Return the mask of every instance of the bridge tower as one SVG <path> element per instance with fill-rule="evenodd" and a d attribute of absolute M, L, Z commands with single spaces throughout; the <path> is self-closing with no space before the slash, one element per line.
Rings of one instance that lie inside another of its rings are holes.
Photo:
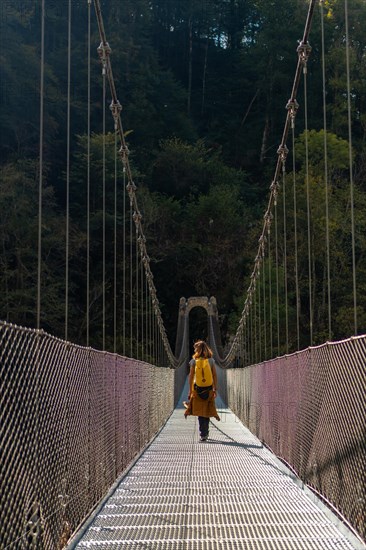
<path fill-rule="evenodd" d="M 199 307 L 203 308 L 207 312 L 208 334 L 208 339 L 210 346 L 214 348 L 214 349 L 221 358 L 223 353 L 218 315 L 217 302 L 215 297 L 198 296 L 189 298 L 181 297 L 179 304 L 177 331 L 175 350 L 176 358 L 180 355 L 184 343 L 189 346 L 189 315 L 192 309 Z"/>

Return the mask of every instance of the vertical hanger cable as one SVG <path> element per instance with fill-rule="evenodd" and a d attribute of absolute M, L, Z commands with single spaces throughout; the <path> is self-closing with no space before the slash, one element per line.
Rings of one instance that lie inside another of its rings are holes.
<path fill-rule="evenodd" d="M 297 231 L 297 199 L 296 176 L 296 162 L 295 139 L 295 132 L 294 117 L 291 124 L 292 146 L 292 160 L 293 182 L 293 198 L 294 220 L 294 243 L 295 277 L 296 311 L 296 322 L 297 344 L 297 349 L 300 350 L 300 299 L 299 288 L 298 265 L 298 254 Z"/>
<path fill-rule="evenodd" d="M 40 329 L 41 309 L 41 275 L 42 263 L 41 259 L 42 253 L 42 213 L 43 191 L 43 150 L 44 128 L 44 76 L 45 54 L 45 0 L 42 0 L 41 9 L 41 49 L 40 72 L 40 121 L 39 144 L 39 186 L 38 209 L 38 254 L 37 277 L 37 302 L 36 323 L 37 329 Z"/>
<path fill-rule="evenodd" d="M 274 203 L 275 217 L 275 252 L 276 274 L 276 317 L 277 339 L 277 353 L 279 356 L 280 348 L 280 328 L 279 305 L 279 265 L 278 242 L 278 215 L 277 200 L 277 196 Z"/>
<path fill-rule="evenodd" d="M 102 341 L 103 351 L 106 347 L 106 59 L 104 54 L 102 71 L 103 89 L 102 96 L 103 94 L 102 107 L 103 116 L 102 121 Z"/>
<path fill-rule="evenodd" d="M 136 320 L 136 358 L 139 359 L 139 298 L 139 241 L 139 237 L 138 228 L 136 224 L 135 238 L 136 238 L 135 261 L 135 277 L 136 293 L 135 291 L 136 296 L 135 298 L 136 310 L 135 314 Z"/>
<path fill-rule="evenodd" d="M 312 257 L 311 234 L 311 218 L 310 195 L 309 166 L 308 128 L 307 92 L 307 67 L 305 62 L 303 66 L 304 80 L 304 109 L 305 131 L 305 168 L 306 172 L 305 176 L 306 186 L 307 221 L 307 230 L 308 252 L 308 282 L 309 304 L 309 335 L 310 339 L 309 344 L 313 346 L 313 310 L 312 287 Z"/>
<path fill-rule="evenodd" d="M 72 16 L 71 7 L 71 0 L 68 0 L 68 42 L 67 65 L 67 142 L 66 179 L 66 222 L 65 235 L 66 239 L 65 254 L 65 340 L 68 341 L 69 300 L 69 229 L 70 207 L 70 129 L 71 121 L 70 123 L 71 103 L 71 20 Z"/>
<path fill-rule="evenodd" d="M 263 282 L 263 313 L 264 333 L 264 359 L 265 361 L 268 357 L 267 350 L 267 325 L 266 296 L 266 292 L 265 261 L 264 249 L 264 245 L 263 243 L 261 251 L 262 255 L 262 272 L 263 278 L 262 276 Z"/>
<path fill-rule="evenodd" d="M 130 196 L 130 218 L 129 237 L 130 241 L 129 252 L 129 264 L 130 268 L 129 272 L 130 284 L 130 333 L 130 356 L 133 357 L 133 203 Z"/>
<path fill-rule="evenodd" d="M 272 281 L 271 250 L 271 242 L 270 225 L 268 228 L 268 266 L 269 288 L 269 325 L 270 347 L 270 358 L 274 357 L 273 356 L 273 333 L 272 310 Z"/>
<path fill-rule="evenodd" d="M 259 330 L 259 339 L 258 337 L 259 343 L 259 357 L 260 363 L 263 359 L 262 342 L 262 329 L 261 308 L 261 285 L 259 280 L 257 285 L 258 293 L 258 310 Z"/>
<path fill-rule="evenodd" d="M 117 191 L 118 181 L 117 160 L 118 144 L 117 140 L 118 136 L 118 128 L 116 120 L 115 122 L 114 135 L 115 139 L 114 144 L 114 289 L 113 296 L 114 294 L 113 305 L 113 325 L 114 329 L 113 336 L 113 345 L 114 353 L 116 353 L 117 345 L 117 210 L 118 212 L 117 203 Z"/>
<path fill-rule="evenodd" d="M 253 300 L 253 307 L 254 327 L 254 336 L 255 356 L 255 362 L 258 363 L 259 351 L 259 347 L 258 343 L 259 337 L 259 329 L 258 324 L 259 326 L 258 318 L 256 313 L 257 309 L 257 293 L 258 292 L 254 291 Z"/>
<path fill-rule="evenodd" d="M 325 42 L 324 19 L 324 15 L 323 0 L 320 4 L 321 32 L 321 40 L 322 50 L 321 54 L 322 62 L 322 82 L 323 86 L 322 90 L 323 94 L 323 119 L 324 141 L 324 172 L 325 194 L 325 213 L 326 235 L 326 252 L 327 274 L 327 285 L 328 319 L 328 340 L 332 339 L 331 301 L 331 289 L 330 266 L 330 247 L 329 224 L 329 192 L 328 169 L 327 135 L 326 90 L 325 67 Z"/>
<path fill-rule="evenodd" d="M 350 57 L 349 53 L 350 49 L 348 16 L 348 0 L 345 0 L 345 22 L 346 44 L 346 65 L 347 87 L 347 100 L 348 122 L 349 161 L 350 192 L 351 224 L 352 254 L 352 269 L 353 291 L 354 326 L 354 334 L 357 335 L 358 330 L 357 307 L 357 295 L 356 272 L 355 245 L 355 230 L 354 207 L 354 192 L 353 169 L 352 133 L 351 101 L 350 78 Z"/>
<path fill-rule="evenodd" d="M 286 353 L 290 352 L 289 351 L 289 334 L 288 311 L 288 287 L 287 264 L 287 223 L 286 200 L 286 179 L 285 164 L 283 161 L 282 170 L 282 184 L 283 206 L 283 252 L 284 286 L 284 294 L 285 316 L 285 329 L 286 349 Z"/>
<path fill-rule="evenodd" d="M 88 56 L 87 65 L 87 92 L 88 96 L 87 103 L 87 206 L 87 218 L 86 237 L 87 241 L 86 246 L 86 296 L 86 344 L 88 348 L 90 344 L 90 177 L 91 143 L 91 0 L 88 0 L 88 46 L 87 44 L 88 51 L 87 58 Z"/>
<path fill-rule="evenodd" d="M 123 164 L 123 237 L 122 235 L 123 243 L 123 256 L 122 260 L 123 264 L 123 272 L 122 307 L 122 326 L 123 342 L 122 347 L 123 355 L 126 356 L 126 279 L 127 275 L 126 264 L 126 191 L 126 169 Z"/>

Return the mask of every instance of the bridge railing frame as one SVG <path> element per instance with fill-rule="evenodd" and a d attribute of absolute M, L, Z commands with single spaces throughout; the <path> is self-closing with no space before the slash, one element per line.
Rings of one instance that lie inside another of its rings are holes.
<path fill-rule="evenodd" d="M 241 368 L 218 368 L 220 393 L 227 404 L 244 424 L 268 447 L 294 471 L 298 477 L 332 507 L 360 538 L 366 540 L 364 478 L 366 467 L 365 399 L 366 391 L 366 334 L 337 342 L 329 342 L 257 364 Z"/>
<path fill-rule="evenodd" d="M 92 510 L 140 451 L 144 448 L 165 422 L 174 408 L 175 369 L 161 367 L 115 354 L 78 346 L 51 336 L 41 330 L 27 329 L 0 321 L 0 409 L 1 413 L 0 442 L 2 457 L 0 468 L 0 538 L 5 548 L 19 548 L 28 547 L 52 549 L 61 547 Z"/>

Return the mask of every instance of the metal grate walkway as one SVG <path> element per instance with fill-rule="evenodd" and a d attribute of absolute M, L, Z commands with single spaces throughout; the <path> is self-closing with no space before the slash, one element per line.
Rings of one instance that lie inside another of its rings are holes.
<path fill-rule="evenodd" d="M 91 521 L 86 532 L 72 543 L 68 548 L 89 549 L 209 550 L 240 549 L 257 550 L 348 549 L 365 547 L 354 537 L 343 534 L 311 496 L 296 483 L 277 459 L 238 421 L 234 415 L 217 400 L 222 422 L 213 421 L 210 425 L 210 440 L 200 443 L 196 417 L 184 419 L 182 404 L 178 406 L 161 432 L 121 482 L 97 515 Z"/>

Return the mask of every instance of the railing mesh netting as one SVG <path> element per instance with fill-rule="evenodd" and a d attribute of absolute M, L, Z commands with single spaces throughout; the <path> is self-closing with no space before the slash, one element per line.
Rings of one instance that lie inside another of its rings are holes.
<path fill-rule="evenodd" d="M 144 362 L 76 346 L 37 331 L 0 323 L 0 434 L 1 454 L 0 477 L 0 548 L 61 548 L 78 525 L 90 512 L 132 460 L 164 423 L 174 407 L 174 370 L 153 366 Z"/>
<path fill-rule="evenodd" d="M 310 348 L 284 357 L 278 358 L 245 368 L 219 369 L 221 381 L 220 386 L 224 391 L 227 404 L 251 431 L 278 456 L 288 463 L 301 479 L 328 500 L 348 521 L 365 540 L 365 525 L 366 433 L 366 335 Z"/>
<path fill-rule="evenodd" d="M 0 478 L 0 548 L 61 548 L 71 534 L 106 493 L 113 483 L 168 418 L 185 376 L 184 366 L 175 374 L 173 369 L 156 367 L 140 361 L 73 345 L 40 332 L 0 323 L 0 433 L 1 455 Z M 357 337 L 342 342 L 330 343 L 245 368 L 219 369 L 221 394 L 238 417 L 278 456 L 288 463 L 301 479 L 334 505 L 356 530 L 365 539 L 365 484 L 366 472 L 365 393 L 366 337 Z"/>

